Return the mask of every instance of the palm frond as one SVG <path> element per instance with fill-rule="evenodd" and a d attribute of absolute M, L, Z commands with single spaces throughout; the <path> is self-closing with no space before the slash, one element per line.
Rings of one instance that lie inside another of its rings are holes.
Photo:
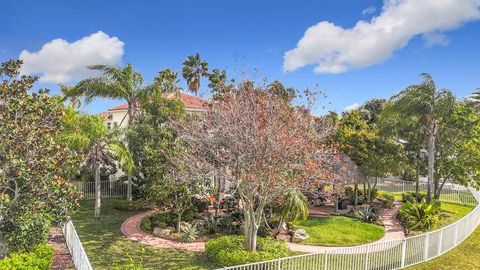
<path fill-rule="evenodd" d="M 131 153 L 128 149 L 121 141 L 117 140 L 109 141 L 108 148 L 115 153 L 125 170 L 130 173 L 132 172 L 134 168 L 134 164 L 133 157 Z"/>

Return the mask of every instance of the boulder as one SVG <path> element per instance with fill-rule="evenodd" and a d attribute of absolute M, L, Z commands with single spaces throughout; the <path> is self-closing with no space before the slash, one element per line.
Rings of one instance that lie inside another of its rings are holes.
<path fill-rule="evenodd" d="M 155 227 L 153 231 L 153 235 L 158 237 L 167 236 L 171 234 L 172 232 L 172 230 L 165 228 Z"/>
<path fill-rule="evenodd" d="M 183 231 L 184 229 L 185 228 L 191 226 L 191 224 L 187 222 L 182 221 L 181 223 L 180 221 L 180 231 Z"/>
<path fill-rule="evenodd" d="M 301 242 L 309 238 L 309 236 L 308 235 L 304 229 L 295 229 L 292 235 L 292 242 L 297 243 Z"/>
<path fill-rule="evenodd" d="M 285 233 L 280 233 L 282 234 L 279 234 L 275 236 L 276 240 L 289 242 L 291 240 L 291 236 L 290 235 Z"/>

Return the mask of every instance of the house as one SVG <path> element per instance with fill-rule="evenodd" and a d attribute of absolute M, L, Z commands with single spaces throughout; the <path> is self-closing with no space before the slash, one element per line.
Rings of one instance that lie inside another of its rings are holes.
<path fill-rule="evenodd" d="M 128 108 L 128 103 L 126 102 L 119 105 L 113 107 L 109 109 L 105 112 L 98 114 L 105 119 L 106 124 L 109 129 L 118 127 L 122 128 L 127 127 L 128 123 L 128 117 L 129 117 L 127 112 Z M 188 113 L 197 113 L 205 111 L 205 106 L 209 101 L 201 98 L 183 93 L 171 93 L 166 95 L 166 98 L 171 99 L 177 99 L 181 101 L 184 105 L 185 111 Z M 118 179 L 125 174 L 120 168 L 115 175 L 110 175 L 110 180 L 113 181 Z"/>
<path fill-rule="evenodd" d="M 127 102 L 118 105 L 113 107 L 109 109 L 105 112 L 98 114 L 105 119 L 106 124 L 108 128 L 125 127 L 128 125 L 128 113 L 127 115 L 128 106 Z M 205 106 L 208 102 L 207 100 L 194 96 L 183 93 L 171 93 L 166 95 L 166 98 L 171 99 L 179 99 L 184 105 L 185 109 L 187 113 L 196 113 L 200 112 L 205 111 Z"/>

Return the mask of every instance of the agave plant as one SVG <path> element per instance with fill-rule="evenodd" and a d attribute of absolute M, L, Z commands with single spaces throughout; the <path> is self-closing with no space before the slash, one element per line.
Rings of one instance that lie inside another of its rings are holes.
<path fill-rule="evenodd" d="M 195 242 L 197 238 L 199 233 L 197 227 L 194 225 L 186 225 L 182 230 L 183 234 L 181 238 L 183 242 L 190 243 Z"/>
<path fill-rule="evenodd" d="M 399 210 L 399 217 L 405 224 L 409 230 L 429 230 L 435 227 L 437 222 L 440 220 L 440 203 L 437 201 L 432 201 L 431 203 L 427 203 L 424 197 L 420 202 L 414 203 L 407 201 Z"/>
<path fill-rule="evenodd" d="M 364 222 L 371 223 L 372 223 L 378 220 L 378 217 L 373 207 L 367 207 L 365 208 L 364 208 L 355 212 L 355 214 L 356 218 Z"/>

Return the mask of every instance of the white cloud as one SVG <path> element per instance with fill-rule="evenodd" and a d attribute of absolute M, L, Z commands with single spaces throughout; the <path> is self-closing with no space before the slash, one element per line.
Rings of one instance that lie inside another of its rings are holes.
<path fill-rule="evenodd" d="M 361 16 L 365 16 L 373 14 L 376 12 L 376 7 L 372 5 L 373 6 L 370 6 L 364 9 L 361 14 L 363 15 Z"/>
<path fill-rule="evenodd" d="M 65 83 L 74 80 L 82 79 L 93 74 L 93 71 L 89 70 L 86 66 L 97 64 L 116 64 L 120 63 L 124 52 L 124 43 L 116 37 L 111 37 L 100 30 L 99 32 L 84 37 L 74 42 L 70 43 L 63 39 L 55 39 L 43 45 L 39 51 L 35 52 L 31 52 L 24 50 L 21 52 L 19 58 L 25 62 L 22 68 L 22 74 L 33 74 L 40 75 L 40 81 L 44 82 L 59 83 Z"/>
<path fill-rule="evenodd" d="M 323 21 L 307 29 L 295 48 L 285 53 L 284 58 L 284 72 L 290 72 L 307 65 L 316 64 L 314 71 L 318 73 L 341 73 L 353 68 L 360 68 L 375 64 L 386 59 L 396 51 L 405 47 L 412 38 L 421 34 L 426 34 L 427 46 L 429 41 L 435 41 L 431 44 L 445 44 L 448 38 L 438 39 L 438 35 L 445 31 L 454 29 L 466 23 L 480 18 L 480 0 L 389 0 L 385 0 L 381 14 L 372 18 L 369 22 L 361 20 L 354 27 L 346 29 L 329 22 Z M 432 39 L 427 37 L 435 33 L 436 37 Z"/>
<path fill-rule="evenodd" d="M 430 32 L 430 33 L 423 34 L 422 36 L 425 42 L 425 46 L 428 48 L 429 48 L 436 45 L 446 46 L 449 44 L 449 40 L 447 36 L 441 33 L 434 32 Z"/>
<path fill-rule="evenodd" d="M 360 105 L 358 103 L 354 103 L 350 105 L 345 107 L 344 110 L 344 112 L 350 112 L 356 110 L 360 108 Z"/>

